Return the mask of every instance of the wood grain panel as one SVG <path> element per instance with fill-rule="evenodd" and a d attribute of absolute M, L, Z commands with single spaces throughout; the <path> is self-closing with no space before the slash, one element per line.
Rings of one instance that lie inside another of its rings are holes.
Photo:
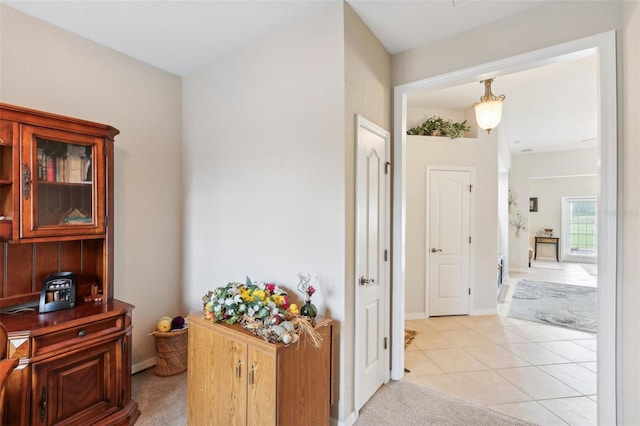
<path fill-rule="evenodd" d="M 36 291 L 40 291 L 43 282 L 45 277 L 50 274 L 56 273 L 58 272 L 59 252 L 59 243 L 55 242 L 48 242 L 46 243 L 35 243 L 35 281 Z"/>
<path fill-rule="evenodd" d="M 5 298 L 7 291 L 7 283 L 4 277 L 5 254 L 6 246 L 7 248 L 7 243 L 2 242 L 0 245 L 0 299 Z"/>
<path fill-rule="evenodd" d="M 296 425 L 300 424 L 317 425 L 327 425 L 329 421 L 331 379 L 331 361 L 332 326 L 326 323 L 316 327 L 322 338 L 322 345 L 319 349 L 314 347 L 302 336 L 300 344 L 291 345 L 278 352 L 278 386 L 279 400 L 285 403 L 278 403 L 278 425 Z"/>
<path fill-rule="evenodd" d="M 12 145 L 12 131 L 13 123 L 9 121 L 0 120 L 0 145 L 5 145 L 9 146 Z"/>
<path fill-rule="evenodd" d="M 102 268 L 102 257 L 104 240 L 101 239 L 97 240 L 84 240 L 82 248 L 82 269 L 86 282 L 95 282 L 97 276 L 102 276 L 103 273 Z"/>
<path fill-rule="evenodd" d="M 33 244 L 7 244 L 7 274 L 9 285 L 6 297 L 10 297 L 27 294 L 37 291 L 33 286 L 32 274 L 33 256 Z"/>
<path fill-rule="evenodd" d="M 254 426 L 272 425 L 276 424 L 276 411 L 271 407 L 276 407 L 277 400 L 276 399 L 277 392 L 276 383 L 276 364 L 275 359 L 272 353 L 267 353 L 249 346 L 248 351 L 248 373 L 247 400 L 250 402 L 247 408 L 247 425 Z"/>
<path fill-rule="evenodd" d="M 76 273 L 78 275 L 82 275 L 82 241 L 64 241 L 60 243 L 60 271 L 67 271 Z"/>
<path fill-rule="evenodd" d="M 198 323 L 190 323 L 188 337 L 188 425 L 246 425 L 246 389 L 247 363 L 246 344 L 212 332 L 207 328 Z"/>

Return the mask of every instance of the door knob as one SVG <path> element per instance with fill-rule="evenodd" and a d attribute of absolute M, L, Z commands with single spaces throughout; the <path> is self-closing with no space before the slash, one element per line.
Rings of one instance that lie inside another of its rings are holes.
<path fill-rule="evenodd" d="M 363 275 L 359 280 L 360 285 L 363 286 L 368 283 L 373 283 L 376 281 L 372 278 L 368 279 L 366 279 Z"/>
<path fill-rule="evenodd" d="M 440 249 L 432 248 L 431 251 L 432 253 L 441 252 L 444 250 Z"/>

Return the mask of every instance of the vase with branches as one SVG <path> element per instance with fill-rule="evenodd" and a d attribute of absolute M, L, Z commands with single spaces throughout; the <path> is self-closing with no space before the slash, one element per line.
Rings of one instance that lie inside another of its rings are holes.
<path fill-rule="evenodd" d="M 509 225 L 516 230 L 515 233 L 516 237 L 520 236 L 520 230 L 526 230 L 527 221 L 528 221 L 527 217 L 523 215 L 520 211 L 515 211 L 517 212 L 513 213 L 509 221 Z"/>
<path fill-rule="evenodd" d="M 510 215 L 513 212 L 513 208 L 518 206 L 518 195 L 510 188 L 508 192 L 508 211 Z"/>
<path fill-rule="evenodd" d="M 303 295 L 305 299 L 305 303 L 303 305 L 300 310 L 300 315 L 308 317 L 312 320 L 317 316 L 317 310 L 316 306 L 311 303 L 311 296 L 317 291 L 310 283 L 312 277 L 308 274 L 298 273 L 299 282 L 297 288 Z"/>

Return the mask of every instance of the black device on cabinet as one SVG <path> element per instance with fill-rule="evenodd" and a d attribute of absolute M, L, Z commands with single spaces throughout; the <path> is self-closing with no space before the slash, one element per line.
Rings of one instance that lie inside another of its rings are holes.
<path fill-rule="evenodd" d="M 40 296 L 39 311 L 41 313 L 50 312 L 75 307 L 76 283 L 76 274 L 69 272 L 59 272 L 61 273 L 51 274 L 46 276 L 43 282 Z"/>

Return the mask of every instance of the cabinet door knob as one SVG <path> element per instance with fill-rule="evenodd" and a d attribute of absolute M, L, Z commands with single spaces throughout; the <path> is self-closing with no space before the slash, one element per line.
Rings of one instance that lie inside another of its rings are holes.
<path fill-rule="evenodd" d="M 84 330 L 80 330 L 78 333 L 78 337 L 82 338 L 86 336 L 86 331 Z"/>

